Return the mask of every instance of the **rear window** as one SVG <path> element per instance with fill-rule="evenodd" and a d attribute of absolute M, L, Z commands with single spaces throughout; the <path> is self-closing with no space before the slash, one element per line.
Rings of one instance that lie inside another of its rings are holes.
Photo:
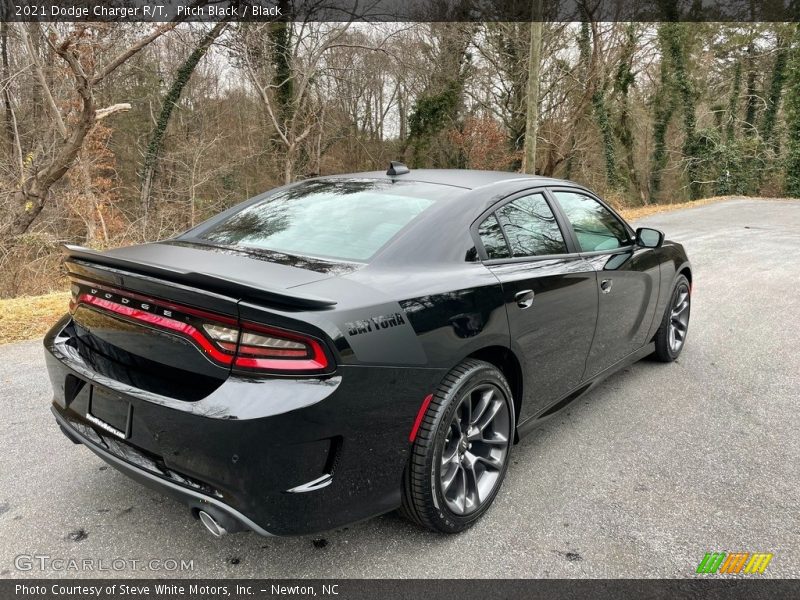
<path fill-rule="evenodd" d="M 436 201 L 452 194 L 454 190 L 447 186 L 415 182 L 397 182 L 377 180 L 322 180 L 305 182 L 242 209 L 199 235 L 199 239 L 230 246 L 268 250 L 283 253 L 341 260 L 365 262 L 376 253 L 396 234 Z"/>

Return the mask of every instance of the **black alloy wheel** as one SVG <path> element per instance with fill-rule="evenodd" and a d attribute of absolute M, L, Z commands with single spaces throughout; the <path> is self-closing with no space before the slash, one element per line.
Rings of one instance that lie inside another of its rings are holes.
<path fill-rule="evenodd" d="M 677 279 L 660 327 L 655 337 L 655 357 L 662 362 L 672 362 L 679 356 L 685 344 L 688 330 L 691 307 L 691 289 L 688 279 L 683 275 L 679 275 Z"/>
<path fill-rule="evenodd" d="M 411 455 L 405 474 L 402 513 L 410 519 L 434 531 L 456 533 L 470 527 L 489 507 L 498 493 L 507 469 L 514 432 L 514 406 L 511 391 L 503 374 L 493 365 L 483 361 L 467 359 L 447 375 L 433 397 L 423 419 L 412 448 Z"/>
<path fill-rule="evenodd" d="M 449 432 L 444 442 L 439 470 L 440 491 L 448 507 L 454 514 L 466 515 L 478 509 L 484 499 L 490 497 L 498 484 L 505 465 L 509 449 L 508 433 L 510 422 L 510 413 L 502 391 L 492 383 L 485 383 L 476 386 L 463 394 L 449 426 Z"/>

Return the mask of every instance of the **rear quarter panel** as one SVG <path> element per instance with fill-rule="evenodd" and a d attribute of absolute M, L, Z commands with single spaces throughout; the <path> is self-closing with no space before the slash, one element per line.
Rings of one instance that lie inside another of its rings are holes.
<path fill-rule="evenodd" d="M 465 357 L 483 347 L 494 345 L 509 346 L 510 337 L 501 288 L 495 276 L 480 263 L 464 263 L 419 271 L 397 268 L 382 270 L 364 269 L 340 278 L 334 278 L 303 286 L 304 291 L 336 297 L 339 301 L 333 310 L 308 312 L 304 317 L 326 332 L 334 342 L 343 364 L 413 366 L 442 369 L 452 368 Z"/>

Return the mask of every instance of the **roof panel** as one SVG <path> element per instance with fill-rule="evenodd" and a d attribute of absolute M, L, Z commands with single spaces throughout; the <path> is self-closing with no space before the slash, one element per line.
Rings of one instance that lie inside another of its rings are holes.
<path fill-rule="evenodd" d="M 383 171 L 376 171 L 326 176 L 322 178 L 352 178 L 391 179 L 423 182 L 461 187 L 467 189 L 474 189 L 486 185 L 503 181 L 527 179 L 545 184 L 568 184 L 565 180 L 523 174 L 515 172 L 492 171 L 459 169 L 413 169 L 407 174 L 390 177 Z"/>

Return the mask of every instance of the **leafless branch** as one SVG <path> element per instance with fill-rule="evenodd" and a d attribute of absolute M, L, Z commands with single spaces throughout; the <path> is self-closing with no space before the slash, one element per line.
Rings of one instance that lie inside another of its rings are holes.
<path fill-rule="evenodd" d="M 108 116 L 117 112 L 125 112 L 131 109 L 131 103 L 119 103 L 102 109 L 97 109 L 95 112 L 95 121 L 98 121 L 107 117 Z"/>
<path fill-rule="evenodd" d="M 25 45 L 33 66 L 34 72 L 39 83 L 48 106 L 50 113 L 56 124 L 59 133 L 64 140 L 69 136 L 61 114 L 54 100 L 41 65 L 38 54 L 33 46 L 28 27 L 35 28 L 38 32 L 38 23 L 34 24 L 29 25 L 23 24 L 19 28 Z"/>
<path fill-rule="evenodd" d="M 179 21 L 172 21 L 156 28 L 151 34 L 142 38 L 110 61 L 100 73 L 90 82 L 95 85 L 101 82 L 121 65 L 127 61 L 156 39 L 175 28 L 179 23 Z"/>

